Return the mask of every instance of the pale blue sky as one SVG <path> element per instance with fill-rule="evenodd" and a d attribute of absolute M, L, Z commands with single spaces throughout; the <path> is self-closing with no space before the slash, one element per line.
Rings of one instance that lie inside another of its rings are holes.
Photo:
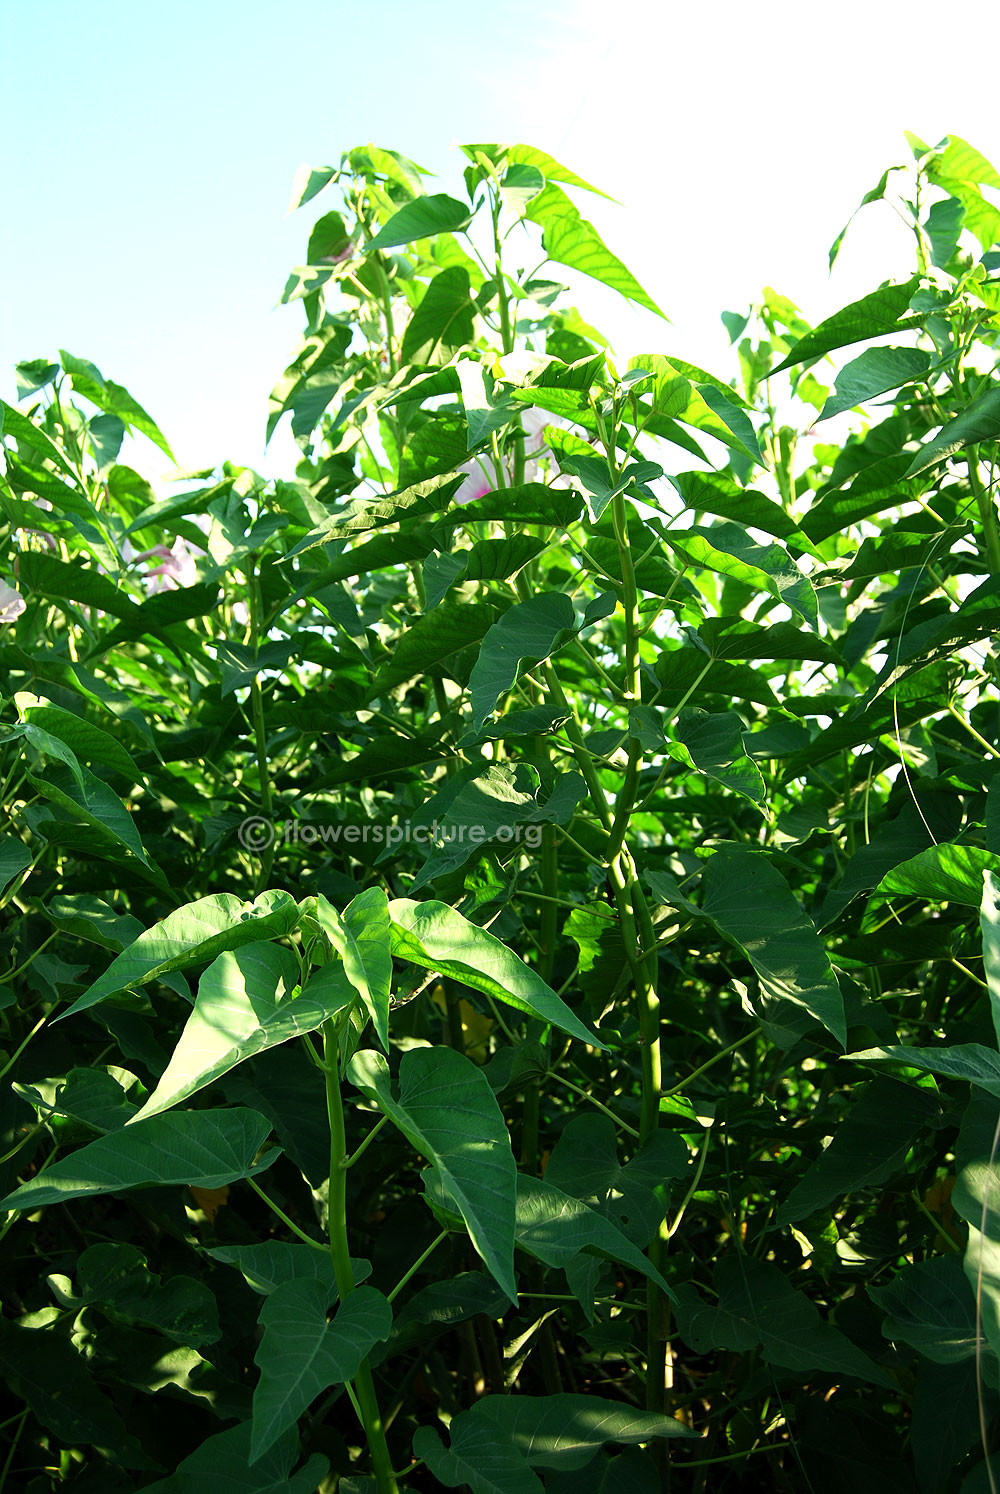
<path fill-rule="evenodd" d="M 0 236 L 0 394 L 13 397 L 13 363 L 66 348 L 128 387 L 158 420 L 185 466 L 232 459 L 290 475 L 295 448 L 278 437 L 263 457 L 266 397 L 299 336 L 300 311 L 274 305 L 326 199 L 286 216 L 291 181 L 300 162 L 335 162 L 345 148 L 370 140 L 402 151 L 441 176 L 440 190 L 458 190 L 456 139 L 524 139 L 543 148 L 624 201 L 623 209 L 589 198 L 585 211 L 672 319 L 669 328 L 640 312 L 617 312 L 599 290 L 583 303 L 623 351 L 671 350 L 729 375 L 718 311 L 744 306 L 766 281 L 799 302 L 812 320 L 910 266 L 910 246 L 887 208 L 868 209 L 829 284 L 824 259 L 831 238 L 886 165 L 906 159 L 905 128 L 932 140 L 953 130 L 1000 163 L 1000 127 L 990 84 L 975 81 L 976 63 L 1000 38 L 993 5 L 973 0 L 962 11 L 963 42 L 950 55 L 937 6 L 842 3 L 822 10 L 783 0 L 751 6 L 731 0 L 698 9 L 645 0 L 615 7 L 598 0 L 375 0 L 366 7 L 329 0 L 170 0 L 0 0 L 6 132 Z M 163 471 L 163 458 L 143 441 L 131 459 L 151 476 Z"/>

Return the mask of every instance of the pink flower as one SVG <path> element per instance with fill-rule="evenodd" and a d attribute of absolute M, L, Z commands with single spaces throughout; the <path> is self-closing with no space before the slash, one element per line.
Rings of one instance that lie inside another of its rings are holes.
<path fill-rule="evenodd" d="M 538 471 L 538 458 L 546 451 L 545 427 L 550 425 L 562 427 L 566 424 L 555 416 L 530 406 L 522 412 L 521 419 L 525 434 L 524 443 L 525 458 L 523 480 L 528 483 L 534 480 Z M 492 459 L 484 453 L 459 466 L 457 470 L 469 474 L 455 495 L 454 500 L 457 504 L 467 504 L 495 490 L 497 485 Z M 513 457 L 509 454 L 502 459 L 507 483 L 513 482 Z"/>
<path fill-rule="evenodd" d="M 23 598 L 16 589 L 4 583 L 0 583 L 0 624 L 6 624 L 12 622 L 25 610 L 26 604 Z"/>
<path fill-rule="evenodd" d="M 194 558 L 183 538 L 178 537 L 170 547 L 160 545 L 144 552 L 134 553 L 126 540 L 122 556 L 130 565 L 143 560 L 156 560 L 160 563 L 147 569 L 143 577 L 147 592 L 151 594 L 192 585 L 196 578 L 196 567 Z"/>

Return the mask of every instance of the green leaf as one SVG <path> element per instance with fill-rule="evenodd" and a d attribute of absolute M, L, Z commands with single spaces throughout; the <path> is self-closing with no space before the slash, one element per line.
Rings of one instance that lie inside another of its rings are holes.
<path fill-rule="evenodd" d="M 516 528 L 525 524 L 544 524 L 566 529 L 579 517 L 583 507 L 582 500 L 575 490 L 563 488 L 550 488 L 536 482 L 489 493 L 453 510 L 439 521 L 439 527 L 466 526 L 479 522 L 504 522 Z"/>
<path fill-rule="evenodd" d="M 665 743 L 664 750 L 688 766 L 714 779 L 733 791 L 747 798 L 760 807 L 764 806 L 766 795 L 764 781 L 757 766 L 747 754 L 744 740 L 745 724 L 735 712 L 711 713 L 695 708 L 685 708 L 679 713 L 674 729 L 677 743 Z"/>
<path fill-rule="evenodd" d="M 508 212 L 519 213 L 545 187 L 545 177 L 537 167 L 524 163 L 513 163 L 508 168 L 500 184 L 500 196 L 502 205 Z"/>
<path fill-rule="evenodd" d="M 476 1270 L 434 1281 L 417 1292 L 395 1316 L 392 1334 L 384 1352 L 386 1358 L 441 1335 L 456 1325 L 482 1313 L 494 1319 L 502 1317 L 508 1306 L 507 1299 L 492 1278 Z M 372 1360 L 380 1363 L 383 1351 L 376 1351 Z"/>
<path fill-rule="evenodd" d="M 81 716 L 57 706 L 27 706 L 24 718 L 65 743 L 79 760 L 89 763 L 98 762 L 128 778 L 132 783 L 139 783 L 143 776 L 131 755 L 117 739 Z"/>
<path fill-rule="evenodd" d="M 623 1166 L 619 1160 L 614 1122 L 602 1114 L 583 1114 L 569 1121 L 552 1151 L 545 1169 L 546 1182 L 604 1214 L 640 1249 L 649 1245 L 664 1217 L 667 1179 L 681 1178 L 688 1169 L 688 1149 L 680 1135 L 662 1130 L 653 1133 L 630 1161 Z"/>
<path fill-rule="evenodd" d="M 975 1294 L 957 1256 L 953 1253 L 934 1257 L 905 1266 L 885 1285 L 868 1287 L 868 1296 L 888 1315 L 881 1327 L 886 1339 L 904 1342 L 937 1364 L 953 1364 L 975 1356 L 977 1343 Z"/>
<path fill-rule="evenodd" d="M 78 1354 L 67 1336 L 51 1329 L 29 1328 L 4 1319 L 0 1320 L 0 1370 L 8 1390 L 26 1402 L 40 1423 L 66 1446 L 93 1445 L 106 1459 L 135 1468 L 155 1469 L 160 1466 L 146 1456 L 127 1430 L 111 1400 L 100 1391 L 83 1357 Z"/>
<path fill-rule="evenodd" d="M 261 1377 L 254 1393 L 250 1463 L 256 1463 L 326 1388 L 352 1380 L 374 1344 L 388 1337 L 392 1321 L 391 1307 L 383 1295 L 370 1286 L 357 1287 L 340 1305 L 332 1321 L 327 1322 L 326 1311 L 336 1294 L 319 1281 L 300 1278 L 281 1284 L 267 1297 L 259 1316 L 264 1333 L 256 1357 Z"/>
<path fill-rule="evenodd" d="M 38 551 L 25 551 L 20 558 L 19 577 L 22 587 L 56 601 L 73 601 L 119 618 L 127 618 L 137 607 L 112 580 L 95 569 L 63 561 L 54 556 Z"/>
<path fill-rule="evenodd" d="M 585 220 L 565 193 L 550 181 L 543 191 L 528 204 L 525 215 L 543 229 L 543 248 L 550 259 L 589 276 L 619 292 L 622 296 L 643 306 L 660 316 L 665 315 L 647 294 L 620 260 L 610 253 L 592 224 Z"/>
<path fill-rule="evenodd" d="M 828 957 L 814 926 L 780 873 L 764 857 L 744 850 L 727 849 L 715 852 L 708 860 L 703 873 L 704 899 L 700 909 L 683 897 L 671 877 L 652 871 L 647 878 L 656 896 L 696 916 L 706 918 L 724 939 L 742 949 L 757 974 L 763 994 L 777 1003 L 788 1002 L 807 1011 L 846 1046 L 846 1023 L 843 998 Z"/>
<path fill-rule="evenodd" d="M 895 171 L 905 169 L 901 167 L 890 167 L 884 172 L 875 187 L 865 194 L 854 213 L 837 236 L 830 248 L 828 258 L 828 266 L 831 271 L 837 258 L 843 241 L 853 219 L 861 208 L 884 198 L 889 176 Z"/>
<path fill-rule="evenodd" d="M 796 342 L 784 360 L 770 372 L 775 374 L 808 360 L 814 360 L 835 349 L 920 324 L 922 317 L 907 317 L 910 303 L 920 286 L 920 276 L 915 276 L 901 285 L 886 285 L 842 309 Z"/>
<path fill-rule="evenodd" d="M 475 339 L 475 303 L 472 298 L 468 271 L 460 266 L 454 266 L 441 271 L 431 282 L 406 328 L 400 350 L 402 362 L 429 364 L 446 361 L 456 351 Z"/>
<path fill-rule="evenodd" d="M 831 643 L 788 622 L 760 625 L 738 616 L 708 617 L 698 628 L 698 635 L 707 646 L 713 660 L 787 660 L 792 661 L 815 660 L 826 663 L 840 664 L 842 656 Z"/>
<path fill-rule="evenodd" d="M 402 634 L 395 642 L 391 656 L 380 668 L 370 688 L 369 699 L 376 699 L 417 675 L 443 674 L 453 678 L 456 672 L 463 676 L 462 657 L 465 650 L 480 642 L 493 626 L 496 614 L 492 606 L 484 602 L 468 603 L 446 602 L 428 612 Z"/>
<path fill-rule="evenodd" d="M 102 649 L 112 648 L 122 640 L 137 638 L 145 634 L 163 637 L 166 629 L 182 622 L 207 616 L 216 609 L 219 599 L 219 589 L 217 583 L 213 581 L 166 591 L 152 596 L 132 609 L 108 635 L 103 635 L 100 641 Z"/>
<path fill-rule="evenodd" d="M 753 541 L 740 523 L 724 522 L 705 528 L 671 531 L 666 537 L 668 543 L 692 565 L 702 566 L 769 594 L 799 613 L 812 628 L 817 627 L 818 609 L 816 596 L 810 581 L 799 569 L 783 547 L 777 544 L 761 545 Z"/>
<path fill-rule="evenodd" d="M 53 758 L 65 764 L 80 794 L 85 793 L 81 767 L 74 753 L 63 741 L 36 725 L 26 723 L 13 727 L 3 734 L 6 741 L 10 741 L 20 736 L 40 753 Z"/>
<path fill-rule="evenodd" d="M 22 1186 L 0 1202 L 0 1209 L 23 1211 L 85 1197 L 146 1187 L 187 1185 L 214 1189 L 263 1171 L 281 1154 L 277 1149 L 254 1161 L 271 1128 L 265 1117 L 249 1109 L 235 1108 L 154 1116 L 106 1135 L 49 1166 L 40 1177 Z"/>
<path fill-rule="evenodd" d="M 384 1059 L 372 1050 L 358 1052 L 347 1068 L 347 1077 L 380 1108 L 423 1156 L 431 1162 L 462 1216 L 477 1252 L 513 1303 L 518 1299 L 513 1267 L 516 1167 L 504 1118 L 486 1076 L 469 1058 L 449 1048 L 406 1051 L 400 1061 L 398 1101 L 392 1094 L 389 1071 Z"/>
<path fill-rule="evenodd" d="M 662 468 L 658 464 L 646 462 L 631 463 L 613 480 L 607 462 L 594 456 L 576 453 L 569 449 L 567 443 L 563 441 L 559 456 L 560 471 L 564 474 L 575 476 L 586 495 L 591 514 L 595 521 L 599 519 L 613 498 L 625 493 L 641 496 L 649 502 L 653 496 L 646 484 L 663 476 Z"/>
<path fill-rule="evenodd" d="M 870 687 L 855 714 L 915 672 L 925 670 L 927 665 L 941 659 L 948 659 L 962 646 L 991 636 L 996 630 L 997 609 L 1000 604 L 1000 577 L 989 576 L 964 598 L 956 610 L 935 614 L 911 627 L 892 651 L 882 671 Z"/>
<path fill-rule="evenodd" d="M 725 427 L 733 439 L 725 443 L 747 454 L 759 465 L 764 465 L 758 442 L 757 434 L 735 392 L 721 389 L 714 383 L 697 386 L 697 394 Z M 707 421 L 689 420 L 700 429 L 711 429 Z"/>
<path fill-rule="evenodd" d="M 559 181 L 571 186 L 578 187 L 613 202 L 617 200 L 577 175 L 554 159 L 551 155 L 535 147 L 522 143 L 518 143 L 507 147 L 507 158 L 509 162 L 527 164 L 539 169 L 548 181 Z"/>
<path fill-rule="evenodd" d="M 419 196 L 399 209 L 373 238 L 358 248 L 365 254 L 395 248 L 441 233 L 451 233 L 463 231 L 471 221 L 471 213 L 467 204 L 443 194 Z"/>
<path fill-rule="evenodd" d="M 463 918 L 458 912 L 442 902 L 398 899 L 388 903 L 393 926 L 393 955 L 458 981 L 559 1029 L 591 1046 L 603 1049 L 607 1046 L 589 1031 L 539 975 L 494 935 Z"/>
<path fill-rule="evenodd" d="M 984 251 L 990 249 L 1000 235 L 1000 212 L 981 194 L 980 185 L 995 189 L 1000 185 L 1000 178 L 990 162 L 959 136 L 948 136 L 945 149 L 930 156 L 925 167 L 930 180 L 960 202 L 964 210 L 964 226 L 979 239 Z"/>
<path fill-rule="evenodd" d="M 731 389 L 687 363 L 658 354 L 642 354 L 630 359 L 629 370 L 637 375 L 645 372 L 654 376 L 649 405 L 641 398 L 644 391 L 640 388 L 639 421 L 651 432 L 693 449 L 687 439 L 681 439 L 674 422 L 679 420 L 718 439 L 735 451 L 759 464 L 761 459 L 757 438 L 739 396 Z M 703 455 L 695 445 L 694 454 Z"/>
<path fill-rule="evenodd" d="M 391 925 L 387 898 L 383 888 L 373 887 L 353 898 L 341 917 L 321 893 L 317 899 L 317 920 L 342 959 L 346 978 L 361 997 L 384 1051 L 389 1052 L 388 1021 L 393 971 L 391 945 Z"/>
<path fill-rule="evenodd" d="M 719 1296 L 718 1308 L 705 1307 L 694 1288 L 686 1285 L 679 1290 L 676 1314 L 680 1334 L 697 1354 L 718 1347 L 742 1352 L 760 1343 L 765 1360 L 770 1364 L 808 1374 L 844 1375 L 892 1389 L 895 1380 L 834 1326 L 821 1320 L 816 1306 L 803 1294 L 795 1290 L 778 1266 L 739 1250 L 731 1250 L 723 1256 L 714 1273 Z"/>
<path fill-rule="evenodd" d="M 867 350 L 843 368 L 836 377 L 835 392 L 826 402 L 817 418 L 817 423 L 861 404 L 881 394 L 922 378 L 930 366 L 930 354 L 919 349 L 878 347 Z"/>
<path fill-rule="evenodd" d="M 424 1461 L 435 1480 L 442 1486 L 468 1488 L 475 1494 L 544 1494 L 543 1486 L 510 1438 L 480 1418 L 474 1419 L 471 1412 L 463 1412 L 454 1418 L 449 1428 L 450 1447 L 446 1449 L 437 1433 L 429 1426 L 419 1426 L 413 1438 L 413 1452 Z"/>
<path fill-rule="evenodd" d="M 927 848 L 889 871 L 878 884 L 877 893 L 882 894 L 913 895 L 934 901 L 945 901 L 979 908 L 983 901 L 984 873 L 1000 873 L 1000 856 L 993 855 L 977 847 L 951 843 L 942 843 Z"/>
<path fill-rule="evenodd" d="M 542 843 L 541 826 L 546 823 L 567 824 L 587 791 L 582 775 L 570 771 L 560 776 L 545 802 L 539 802 L 536 773 L 525 764 L 498 763 L 464 782 L 457 777 L 416 814 L 412 828 L 423 831 L 424 844 L 430 843 L 426 861 L 409 889 L 414 892 L 465 864 L 491 842 L 496 842 L 499 850 L 522 844 L 529 850 L 537 851 Z M 391 846 L 379 860 L 390 859 Z"/>
<path fill-rule="evenodd" d="M 67 1276 L 49 1275 L 48 1282 L 60 1304 L 77 1312 L 88 1306 L 96 1306 L 110 1318 L 152 1327 L 173 1341 L 195 1348 L 220 1339 L 217 1302 L 206 1284 L 192 1277 L 177 1274 L 165 1282 L 148 1268 L 146 1257 L 135 1246 L 124 1243 L 101 1243 L 84 1250 L 77 1263 L 77 1287 L 74 1293 Z"/>
<path fill-rule="evenodd" d="M 20 1098 L 35 1107 L 41 1117 L 64 1116 L 80 1122 L 88 1128 L 102 1132 L 119 1130 L 136 1112 L 137 1106 L 127 1098 L 123 1088 L 111 1073 L 98 1069 L 74 1068 L 63 1079 L 30 1085 L 14 1085 L 14 1089 Z"/>
<path fill-rule="evenodd" d="M 301 541 L 290 549 L 285 559 L 289 560 L 317 545 L 348 538 L 355 534 L 377 529 L 404 519 L 413 519 L 441 514 L 449 505 L 451 499 L 464 480 L 464 474 L 447 472 L 404 487 L 383 497 L 357 499 L 341 512 L 333 515 Z"/>
<path fill-rule="evenodd" d="M 136 1119 L 162 1113 L 223 1076 L 246 1059 L 320 1027 L 323 1022 L 353 1002 L 355 993 L 342 964 L 325 965 L 297 994 L 298 964 L 292 951 L 264 942 L 256 942 L 219 954 L 200 979 L 197 999 L 167 1066 Z"/>
<path fill-rule="evenodd" d="M 234 1265 L 241 1273 L 252 1290 L 267 1296 L 287 1281 L 302 1279 L 318 1280 L 334 1295 L 335 1283 L 332 1260 L 328 1249 L 317 1250 L 306 1245 L 270 1240 L 261 1244 L 220 1246 L 207 1251 L 210 1256 L 221 1263 Z M 354 1283 L 359 1284 L 371 1274 L 371 1265 L 366 1260 L 351 1260 Z"/>
<path fill-rule="evenodd" d="M 920 1129 L 941 1113 L 934 1092 L 882 1078 L 862 1087 L 845 1120 L 838 1124 L 829 1144 L 812 1163 L 778 1210 L 777 1223 L 783 1225 L 809 1217 L 840 1197 L 885 1182 L 904 1166 L 909 1148 Z"/>
<path fill-rule="evenodd" d="M 0 894 L 25 870 L 32 864 L 32 855 L 22 841 L 11 835 L 5 835 L 0 840 Z"/>
<path fill-rule="evenodd" d="M 651 1441 L 658 1437 L 696 1437 L 700 1434 L 672 1417 L 638 1409 L 594 1395 L 558 1394 L 543 1396 L 485 1396 L 474 1404 L 467 1416 L 484 1419 L 507 1435 L 532 1467 L 573 1471 L 590 1463 L 596 1449 L 609 1443 L 632 1444 Z"/>
<path fill-rule="evenodd" d="M 515 576 L 520 570 L 545 549 L 545 542 L 536 535 L 514 534 L 508 538 L 479 540 L 458 558 L 465 562 L 459 579 L 480 581 L 503 580 Z"/>
<path fill-rule="evenodd" d="M 152 441 L 174 462 L 173 454 L 165 438 L 154 421 L 123 387 L 110 380 L 105 380 L 93 364 L 76 358 L 61 349 L 60 356 L 63 368 L 69 376 L 74 390 L 106 412 L 119 418 L 127 428 L 137 430 Z"/>
<path fill-rule="evenodd" d="M 287 892 L 265 892 L 253 902 L 246 902 L 230 894 L 217 894 L 183 905 L 137 938 L 58 1020 L 88 1008 L 116 993 L 145 984 L 170 972 L 213 960 L 218 954 L 264 939 L 286 936 L 295 928 L 299 915 L 298 904 Z"/>
<path fill-rule="evenodd" d="M 960 1044 L 942 1048 L 920 1048 L 896 1045 L 874 1048 L 847 1055 L 852 1061 L 865 1062 L 893 1061 L 927 1072 L 967 1081 L 1000 1100 L 1000 1056 L 995 1051 L 976 1044 Z"/>
<path fill-rule="evenodd" d="M 329 166 L 313 167 L 303 164 L 296 170 L 288 211 L 292 211 L 310 200 L 326 187 L 337 174 L 337 169 Z"/>
<path fill-rule="evenodd" d="M 117 954 L 143 931 L 141 923 L 130 915 L 116 913 L 108 903 L 86 894 L 51 897 L 46 907 L 47 914 L 54 925 L 71 933 L 76 937 L 92 942 Z"/>
<path fill-rule="evenodd" d="M 963 1262 L 965 1274 L 980 1306 L 982 1329 L 994 1354 L 1000 1357 L 1000 1172 L 995 1163 L 984 1158 L 970 1163 L 959 1171 L 952 1194 L 953 1207 L 969 1226 L 969 1235 Z"/>
<path fill-rule="evenodd" d="M 547 658 L 575 623 L 575 613 L 570 599 L 563 592 L 541 592 L 522 602 L 515 603 L 484 636 L 478 658 L 469 678 L 473 715 L 473 731 L 479 731 L 496 706 L 499 698 L 513 687 L 523 660 L 534 664 Z"/>
<path fill-rule="evenodd" d="M 77 477 L 69 458 L 44 430 L 15 408 L 0 400 L 0 433 L 15 439 L 20 447 L 32 448 L 43 457 L 52 461 L 76 482 Z"/>
<path fill-rule="evenodd" d="M 1000 438 L 1000 386 L 994 386 L 970 402 L 958 416 L 946 423 L 936 435 L 923 445 L 906 470 L 904 478 L 912 478 L 968 447 L 982 441 L 992 441 Z"/>
<path fill-rule="evenodd" d="M 984 976 L 987 984 L 994 1029 L 1000 1042 L 1000 868 L 987 869 L 984 874 L 980 919 L 983 941 Z"/>
<path fill-rule="evenodd" d="M 657 1286 L 671 1301 L 675 1300 L 674 1292 L 647 1258 L 612 1221 L 542 1179 L 518 1173 L 516 1240 L 518 1246 L 547 1265 L 563 1268 L 583 1251 L 590 1251 L 602 1257 L 614 1260 L 640 1273 Z"/>
<path fill-rule="evenodd" d="M 483 363 L 466 357 L 458 363 L 457 368 L 468 431 L 468 446 L 470 451 L 487 441 L 492 434 L 505 428 L 520 414 L 521 405 L 497 392 L 496 381 Z"/>
<path fill-rule="evenodd" d="M 329 1461 L 320 1454 L 314 1454 L 296 1474 L 292 1470 L 300 1455 L 298 1431 L 291 1427 L 274 1441 L 266 1453 L 251 1465 L 251 1441 L 254 1425 L 252 1421 L 246 1421 L 202 1441 L 193 1453 L 183 1459 L 171 1476 L 146 1487 L 143 1494 L 204 1494 L 207 1489 L 216 1494 L 315 1494 L 316 1487 L 326 1479 Z"/>
<path fill-rule="evenodd" d="M 76 773 L 66 768 L 50 768 L 45 776 L 28 774 L 29 780 L 42 795 L 69 813 L 74 819 L 94 828 L 132 853 L 145 866 L 155 871 L 155 865 L 148 857 L 132 818 L 123 802 L 106 783 L 88 770 L 77 765 Z"/>

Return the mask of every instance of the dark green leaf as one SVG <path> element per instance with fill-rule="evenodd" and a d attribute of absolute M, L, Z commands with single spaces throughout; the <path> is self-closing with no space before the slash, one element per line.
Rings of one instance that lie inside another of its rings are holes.
<path fill-rule="evenodd" d="M 478 658 L 469 679 L 473 713 L 473 731 L 479 731 L 499 700 L 514 684 L 523 660 L 534 664 L 547 658 L 575 622 L 574 609 L 568 597 L 562 592 L 540 592 L 527 600 L 515 604 L 492 626 L 483 639 Z"/>
<path fill-rule="evenodd" d="M 448 359 L 452 353 L 474 339 L 475 305 L 472 299 L 468 272 L 463 267 L 456 266 L 441 271 L 432 281 L 406 328 L 401 347 L 401 356 L 404 362 L 430 364 Z M 473 443 L 470 429 L 470 445 Z"/>
<path fill-rule="evenodd" d="M 391 1306 L 383 1295 L 367 1285 L 358 1287 L 340 1304 L 334 1318 L 328 1322 L 326 1312 L 335 1293 L 319 1281 L 299 1277 L 278 1286 L 267 1297 L 259 1315 L 264 1334 L 255 1358 L 261 1374 L 255 1393 L 250 1462 L 255 1464 L 296 1421 L 318 1395 L 333 1385 L 351 1381 L 374 1344 L 388 1337 L 392 1320 Z"/>
<path fill-rule="evenodd" d="M 390 218 L 377 234 L 363 246 L 364 254 L 381 251 L 409 244 L 419 239 L 431 237 L 437 234 L 462 231 L 469 223 L 472 217 L 467 205 L 444 194 L 421 196 L 406 204 Z"/>
<path fill-rule="evenodd" d="M 477 1252 L 512 1302 L 518 1300 L 513 1264 L 516 1168 L 504 1119 L 485 1075 L 470 1059 L 448 1048 L 410 1050 L 401 1059 L 399 1098 L 393 1098 L 388 1069 L 383 1058 L 370 1049 L 357 1054 L 348 1067 L 348 1078 L 372 1100 L 423 1156 L 435 1166 L 441 1181 L 460 1212 Z"/>
<path fill-rule="evenodd" d="M 813 360 L 835 349 L 920 324 L 920 317 L 907 317 L 910 303 L 920 286 L 920 276 L 916 276 L 902 284 L 884 286 L 846 307 L 798 340 L 784 360 L 770 371 L 775 374 L 808 360 Z"/>
<path fill-rule="evenodd" d="M 271 1128 L 266 1119 L 252 1110 L 209 1110 L 150 1117 L 97 1140 L 48 1167 L 42 1176 L 20 1187 L 0 1203 L 0 1209 L 23 1211 L 69 1200 L 144 1187 L 190 1185 L 213 1190 L 268 1168 L 280 1153 L 274 1149 L 260 1160 L 255 1159 Z"/>
<path fill-rule="evenodd" d="M 923 445 L 906 470 L 904 476 L 911 479 L 938 463 L 945 461 L 959 451 L 982 441 L 993 441 L 1000 437 L 1000 387 L 992 387 L 976 398 L 957 416 L 943 426 L 936 436 Z"/>
<path fill-rule="evenodd" d="M 930 354 L 917 349 L 880 347 L 867 350 L 841 370 L 836 379 L 835 393 L 828 399 L 818 417 L 818 421 L 825 420 L 907 383 L 922 379 L 930 365 Z"/>
<path fill-rule="evenodd" d="M 699 910 L 678 892 L 675 882 L 660 872 L 649 873 L 648 880 L 656 895 L 686 911 L 708 919 L 723 937 L 743 950 L 755 970 L 765 995 L 780 1003 L 788 1002 L 805 1009 L 835 1036 L 843 1047 L 847 1042 L 843 999 L 828 957 L 812 923 L 779 872 L 765 858 L 743 850 L 727 849 L 715 852 L 706 863 L 704 874 L 705 898 Z"/>
<path fill-rule="evenodd" d="M 203 1441 L 192 1454 L 185 1458 L 171 1476 L 146 1487 L 145 1494 L 204 1494 L 207 1488 L 215 1494 L 312 1494 L 325 1478 L 328 1464 L 322 1454 L 314 1454 L 296 1474 L 292 1470 L 299 1457 L 299 1438 L 295 1428 L 290 1428 L 275 1440 L 267 1452 L 251 1464 L 252 1421 L 246 1421 Z"/>
<path fill-rule="evenodd" d="M 956 1363 L 975 1356 L 977 1343 L 975 1295 L 956 1254 L 948 1254 L 907 1265 L 885 1285 L 869 1287 L 869 1295 L 888 1315 L 881 1328 L 887 1339 L 905 1342 L 938 1364 Z"/>

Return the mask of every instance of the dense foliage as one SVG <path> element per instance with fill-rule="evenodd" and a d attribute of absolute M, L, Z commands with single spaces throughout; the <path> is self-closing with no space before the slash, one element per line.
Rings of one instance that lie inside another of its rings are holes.
<path fill-rule="evenodd" d="M 414 163 L 371 145 L 298 177 L 294 202 L 329 201 L 284 292 L 305 310 L 306 334 L 271 397 L 268 431 L 288 417 L 302 453 L 293 481 L 226 466 L 155 492 L 118 457 L 127 430 L 169 446 L 133 396 L 79 357 L 20 364 L 20 406 L 2 406 L 2 947 L 2 1365 L 9 1388 L 0 1489 L 175 1493 L 470 1488 L 477 1494 L 793 1489 L 974 1494 L 993 1486 L 1000 1342 L 1000 996 L 998 696 L 1000 381 L 1000 175 L 955 136 L 887 173 L 863 202 L 888 199 L 913 227 L 915 264 L 817 327 L 770 289 L 747 315 L 725 312 L 739 373 L 730 381 L 659 352 L 617 368 L 557 277 L 563 265 L 658 310 L 578 209 L 588 184 L 529 146 L 467 145 L 462 196 L 430 191 Z"/>

